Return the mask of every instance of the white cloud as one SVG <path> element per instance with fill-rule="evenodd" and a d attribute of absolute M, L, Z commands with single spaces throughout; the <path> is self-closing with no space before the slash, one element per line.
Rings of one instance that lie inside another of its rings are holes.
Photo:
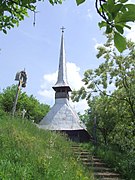
<path fill-rule="evenodd" d="M 55 94 L 52 88 L 52 86 L 56 83 L 57 75 L 57 70 L 55 73 L 49 74 L 45 74 L 43 77 L 43 79 L 40 86 L 40 90 L 39 90 L 38 94 L 43 97 L 44 101 L 42 102 L 46 102 L 45 103 L 50 105 L 51 106 L 53 105 L 54 101 Z"/>
<path fill-rule="evenodd" d="M 128 3 L 129 4 L 130 3 L 134 3 L 134 0 L 128 0 L 127 4 Z"/>
<path fill-rule="evenodd" d="M 93 16 L 92 11 L 89 7 L 89 4 L 87 9 L 77 9 L 73 10 L 75 14 L 78 14 L 76 15 L 80 16 L 80 18 L 86 21 L 92 20 Z"/>
<path fill-rule="evenodd" d="M 91 9 L 87 9 L 87 17 L 91 19 L 92 19 L 92 14 Z"/>
<path fill-rule="evenodd" d="M 86 101 L 87 100 L 82 100 L 79 102 L 72 102 L 70 101 L 71 106 L 77 111 L 75 112 L 81 112 L 79 113 L 84 114 L 84 110 L 88 109 L 88 105 Z"/>
<path fill-rule="evenodd" d="M 96 43 L 94 47 L 96 51 L 98 51 L 98 47 L 100 47 L 104 45 L 101 43 Z"/>
<path fill-rule="evenodd" d="M 94 44 L 94 48 L 97 52 L 97 47 L 102 46 L 103 46 L 103 43 L 98 43 L 96 38 L 92 38 L 93 42 L 94 40 L 95 46 Z"/>
<path fill-rule="evenodd" d="M 131 26 L 131 31 L 130 29 L 126 29 L 126 35 L 127 39 L 129 39 L 135 42 L 135 24 L 131 23 L 133 24 L 128 25 Z"/>
<path fill-rule="evenodd" d="M 57 75 L 57 70 L 55 73 L 47 74 L 46 73 L 43 77 L 43 81 L 41 85 L 41 89 L 50 89 L 50 87 L 56 83 Z"/>
<path fill-rule="evenodd" d="M 104 47 L 104 44 L 105 43 L 98 43 L 96 38 L 91 39 L 95 42 L 95 43 L 94 47 L 96 51 L 98 51 L 98 47 Z M 113 40 L 112 43 L 109 47 L 105 47 L 105 48 L 109 50 L 113 50 L 115 48 Z"/>
<path fill-rule="evenodd" d="M 69 84 L 70 85 L 72 89 L 78 90 L 83 84 L 83 82 L 81 80 L 82 78 L 80 74 L 80 68 L 75 65 L 77 64 L 67 62 L 67 77 Z"/>
<path fill-rule="evenodd" d="M 53 85 L 55 85 L 57 78 L 57 72 L 58 74 L 57 70 L 56 72 L 49 74 L 45 74 L 43 77 L 43 81 L 41 82 L 40 91 L 37 93 L 40 95 L 43 97 L 44 97 L 45 103 L 51 105 L 51 107 L 54 103 L 54 95 L 55 93 L 53 89 L 52 88 Z M 82 78 L 80 74 L 80 69 L 76 64 L 67 62 L 67 74 L 68 82 L 71 87 L 72 91 L 73 89 L 78 90 L 83 84 L 83 82 L 81 80 Z M 71 102 L 71 104 L 75 109 L 77 112 L 84 113 L 84 110 L 88 108 L 87 102 L 84 100 L 83 100 L 79 102 Z"/>

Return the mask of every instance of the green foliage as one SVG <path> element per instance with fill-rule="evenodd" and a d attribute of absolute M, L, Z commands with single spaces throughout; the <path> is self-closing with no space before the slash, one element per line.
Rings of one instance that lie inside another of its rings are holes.
<path fill-rule="evenodd" d="M 114 147 L 100 146 L 94 149 L 95 154 L 99 156 L 112 167 L 115 167 L 115 171 L 119 171 L 121 174 L 122 175 L 123 175 L 125 179 L 134 179 L 135 174 L 134 170 L 135 166 L 135 162 L 134 157 L 135 154 L 129 155 L 129 154 L 124 152 L 124 153 L 119 151 L 118 147 L 115 146 L 115 149 Z"/>
<path fill-rule="evenodd" d="M 34 122 L 39 123 L 39 122 L 48 112 L 50 108 L 49 105 L 43 104 L 38 101 L 33 95 L 29 96 L 21 90 L 20 89 L 19 93 L 17 105 L 16 110 L 16 115 L 21 116 L 22 116 L 22 112 L 24 108 L 26 111 L 25 117 L 29 119 L 30 120 L 34 120 Z M 0 109 L 4 110 L 5 112 L 12 113 L 13 103 L 14 102 L 17 89 L 17 86 L 15 85 L 10 86 L 12 87 L 8 87 L 5 89 L 3 91 L 0 95 Z"/>
<path fill-rule="evenodd" d="M 87 70 L 84 74 L 83 80 L 85 84 L 85 86 L 73 94 L 73 100 L 77 100 L 82 99 L 84 94 L 89 106 L 89 109 L 82 118 L 86 120 L 87 127 L 89 132 L 95 136 L 94 126 L 96 125 L 96 138 L 98 144 L 103 144 L 109 147 L 113 147 L 115 150 L 120 152 L 120 157 L 119 154 L 115 165 L 119 167 L 124 174 L 132 179 L 134 175 L 133 169 L 135 168 L 135 162 L 134 158 L 135 154 L 135 108 L 135 97 L 134 93 L 135 89 L 135 44 L 130 41 L 126 42 L 127 49 L 126 52 L 120 55 L 117 55 L 117 50 L 112 45 L 112 36 L 109 35 L 107 43 L 102 46 L 98 47 L 99 53 L 98 51 L 97 57 L 101 57 L 105 59 L 104 63 L 100 64 L 98 68 L 94 70 Z M 108 157 L 110 161 L 109 155 L 110 151 L 103 156 Z M 113 159 L 115 155 L 111 158 Z M 95 121 L 95 117 L 96 119 L 96 124 Z"/>
<path fill-rule="evenodd" d="M 122 51 L 126 49 L 126 39 L 122 36 L 120 34 L 122 31 L 123 33 L 123 29 L 121 29 L 121 26 L 116 26 L 116 28 L 120 33 L 117 32 L 114 32 L 114 42 L 115 46 L 118 50 L 120 52 L 124 52 Z"/>
<path fill-rule="evenodd" d="M 0 117 L 5 118 L 7 115 L 7 113 L 3 110 L 0 108 Z"/>
<path fill-rule="evenodd" d="M 0 115 L 0 179 L 9 179 L 13 180 L 22 179 L 26 180 L 31 179 L 36 179 L 43 180 L 41 179 L 52 180 L 70 180 L 68 179 L 75 180 L 86 180 L 91 179 L 87 177 L 87 173 L 80 163 L 76 161 L 72 153 L 71 148 L 71 143 L 67 140 L 65 136 L 48 131 L 42 130 L 38 128 L 33 124 L 29 121 L 20 119 L 14 119 L 8 116 L 3 118 Z"/>
<path fill-rule="evenodd" d="M 52 5 L 60 3 L 58 4 L 62 4 L 63 0 L 49 0 L 49 1 Z"/>
<path fill-rule="evenodd" d="M 48 112 L 50 108 L 49 105 L 43 104 L 38 101 L 33 95 L 29 96 L 28 97 L 26 93 L 22 93 L 20 97 L 19 96 L 18 107 L 19 105 L 18 109 L 18 113 L 21 113 L 21 110 L 25 109 L 26 110 L 26 114 L 25 117 L 31 120 L 34 120 L 34 122 L 39 123 L 39 122 Z"/>
<path fill-rule="evenodd" d="M 135 13 L 134 8 L 135 10 L 135 4 L 128 4 L 128 0 L 110 0 L 104 1 L 100 0 L 96 0 L 96 7 L 98 14 L 102 17 L 103 21 L 99 22 L 99 27 L 101 28 L 105 27 L 106 28 L 105 31 L 106 34 L 113 33 L 113 35 L 114 43 L 119 52 L 123 52 L 126 48 L 126 43 L 125 39 L 123 35 L 125 27 L 126 28 L 132 29 L 131 28 L 129 25 L 126 24 L 129 22 L 134 22 L 135 20 Z"/>
<path fill-rule="evenodd" d="M 43 0 L 11 0 L 1 0 L 0 3 L 0 31 L 3 31 L 6 35 L 8 30 L 15 27 L 13 26 L 19 26 L 19 22 L 23 20 L 24 20 L 25 17 L 28 17 L 28 12 L 31 11 L 34 13 L 36 12 L 36 3 L 40 1 L 45 1 Z M 49 0 L 49 2 L 53 5 L 58 3 L 61 4 L 62 2 L 62 0 Z"/>
<path fill-rule="evenodd" d="M 89 154 L 93 154 L 99 157 L 105 162 L 109 165 L 109 167 L 113 168 L 113 170 L 120 173 L 123 178 L 124 179 L 128 179 L 133 180 L 135 176 L 134 167 L 135 169 L 135 161 L 134 156 L 135 154 L 132 154 L 132 156 L 127 153 L 123 152 L 121 152 L 118 146 L 108 146 L 100 145 L 94 146 L 92 143 L 88 142 L 90 143 L 81 144 L 82 147 L 86 149 L 91 153 Z"/>
<path fill-rule="evenodd" d="M 16 25 L 18 26 L 20 21 L 23 20 L 24 20 L 25 15 L 26 16 L 28 16 L 28 10 L 35 11 L 35 9 L 34 2 L 35 4 L 36 0 L 17 0 L 13 1 L 9 0 L 4 0 L 0 1 L 0 30 L 4 32 L 5 33 L 7 33 L 7 29 L 11 29 L 12 28 Z"/>
<path fill-rule="evenodd" d="M 17 88 L 18 87 L 14 85 L 11 87 L 7 87 L 6 90 L 5 88 L 1 94 L 0 102 L 1 106 L 2 109 L 6 112 L 11 112 L 13 107 L 13 104 Z"/>
<path fill-rule="evenodd" d="M 85 0 L 76 0 L 77 5 L 79 5 L 85 2 Z"/>
<path fill-rule="evenodd" d="M 114 36 L 113 35 L 114 43 L 119 52 L 123 52 L 126 48 L 126 44 L 125 39 L 123 35 L 125 27 L 131 29 L 131 27 L 126 23 L 130 22 L 134 22 L 135 20 L 135 13 L 134 8 L 135 10 L 135 4 L 128 4 L 128 0 L 105 0 L 107 1 L 99 0 L 95 0 L 95 7 L 97 11 L 98 14 L 102 17 L 102 21 L 98 23 L 100 28 L 106 27 L 105 33 L 108 34 L 113 32 Z M 40 1 L 42 0 L 17 0 L 13 1 L 9 0 L 4 0 L 0 1 L 0 31 L 2 31 L 7 34 L 7 29 L 11 29 L 12 28 L 16 25 L 18 26 L 20 21 L 23 20 L 25 16 L 28 16 L 28 12 L 29 10 L 34 12 L 35 14 L 36 10 L 36 2 Z M 62 4 L 63 0 L 49 0 L 49 1 L 52 5 L 57 4 Z M 76 0 L 76 4 L 79 5 L 85 2 L 87 0 Z"/>

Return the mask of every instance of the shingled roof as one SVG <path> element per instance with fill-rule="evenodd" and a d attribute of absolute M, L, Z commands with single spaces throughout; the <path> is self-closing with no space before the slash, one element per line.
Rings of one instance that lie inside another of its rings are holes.
<path fill-rule="evenodd" d="M 85 131 L 85 134 L 87 134 L 86 126 L 80 121 L 79 117 L 73 108 L 70 106 L 69 101 L 69 91 L 71 91 L 71 89 L 68 83 L 67 78 L 66 60 L 65 56 L 64 39 L 63 35 L 64 31 L 62 31 L 61 41 L 60 52 L 59 65 L 58 72 L 58 76 L 56 84 L 52 87 L 55 91 L 55 103 L 51 109 L 48 113 L 41 121 L 39 124 L 40 129 L 41 128 L 50 130 L 71 132 L 76 131 Z"/>

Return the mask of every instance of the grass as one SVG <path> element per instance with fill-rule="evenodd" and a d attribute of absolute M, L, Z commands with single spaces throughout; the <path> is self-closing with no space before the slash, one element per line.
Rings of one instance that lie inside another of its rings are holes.
<path fill-rule="evenodd" d="M 113 167 L 115 167 L 116 171 L 120 172 L 126 180 L 127 179 L 134 180 L 135 176 L 135 170 L 134 172 L 135 166 L 135 158 L 133 154 L 131 155 L 128 154 L 128 151 L 127 153 L 123 152 L 119 152 L 117 149 L 115 150 L 110 147 L 110 148 L 103 146 L 101 147 L 99 147 L 96 152 L 98 155 Z"/>
<path fill-rule="evenodd" d="M 125 153 L 119 152 L 117 148 L 114 149 L 114 148 L 106 146 L 101 145 L 99 146 L 95 146 L 91 143 L 85 143 L 87 144 L 82 144 L 82 147 L 86 148 L 90 153 L 95 155 L 99 157 L 105 161 L 111 167 L 121 174 L 124 178 L 125 179 L 129 180 L 134 180 L 135 178 L 135 157 L 133 152 L 132 156 L 127 153 L 129 152 Z"/>
<path fill-rule="evenodd" d="M 20 179 L 27 180 L 84 180 L 92 179 L 89 174 L 80 163 L 77 162 L 72 153 L 71 148 L 72 143 L 65 137 L 58 134 L 43 130 L 38 128 L 33 124 L 27 120 L 25 120 L 9 117 L 11 116 L 2 115 L 0 118 L 0 179 L 5 180 L 16 180 Z"/>

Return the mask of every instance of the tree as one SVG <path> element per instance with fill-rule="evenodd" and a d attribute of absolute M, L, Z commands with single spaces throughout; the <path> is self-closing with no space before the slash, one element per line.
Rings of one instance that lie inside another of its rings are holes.
<path fill-rule="evenodd" d="M 121 52 L 126 49 L 126 41 L 123 35 L 125 27 L 126 28 L 132 29 L 131 28 L 128 23 L 129 22 L 134 22 L 135 20 L 135 13 L 134 8 L 135 10 L 135 4 L 128 4 L 129 0 L 95 0 L 95 7 L 97 11 L 97 12 L 101 17 L 103 19 L 100 23 L 99 21 L 99 26 L 100 28 L 104 27 L 106 28 L 105 33 L 107 34 L 113 32 L 114 43 L 119 52 Z M 7 29 L 11 29 L 12 28 L 16 25 L 18 26 L 19 25 L 19 21 L 23 20 L 25 16 L 28 16 L 28 12 L 29 10 L 33 12 L 35 17 L 36 7 L 36 2 L 40 1 L 42 0 L 1 0 L 0 3 L 0 30 L 1 30 L 5 33 L 7 33 Z M 58 3 L 60 4 L 64 1 L 62 0 L 49 0 L 49 2 L 53 5 Z M 79 5 L 85 2 L 87 0 L 76 0 L 77 5 Z"/>
<path fill-rule="evenodd" d="M 73 100 L 79 100 L 80 96 L 83 100 L 85 97 L 87 101 L 88 99 L 88 104 L 91 96 L 99 94 L 110 95 L 125 102 L 130 111 L 133 118 L 135 118 L 135 111 L 134 113 L 135 105 L 135 98 L 134 94 L 135 82 L 135 45 L 133 42 L 129 41 L 127 43 L 127 48 L 128 48 L 125 53 L 118 55 L 116 49 L 112 44 L 112 37 L 109 36 L 107 43 L 102 46 L 99 46 L 98 49 L 99 51 L 97 55 L 98 58 L 102 58 L 101 57 L 105 59 L 104 63 L 100 64 L 98 68 L 94 70 L 89 70 L 85 71 L 83 80 L 82 80 L 85 84 L 84 88 L 83 86 L 79 91 L 73 91 Z M 113 93 L 111 92 L 111 87 L 108 91 L 108 86 L 109 88 L 111 84 L 114 88 L 112 90 L 117 89 L 118 89 L 117 93 Z"/>
<path fill-rule="evenodd" d="M 90 110 L 90 125 L 88 122 L 87 126 L 91 125 L 91 121 L 93 120 L 96 115 L 97 120 L 97 127 L 104 140 L 105 145 L 110 141 L 113 144 L 117 145 L 122 151 L 129 153 L 131 158 L 133 155 L 135 143 L 135 129 L 134 131 L 135 123 L 135 97 L 134 93 L 135 89 L 135 45 L 132 41 L 127 41 L 127 46 L 128 48 L 125 53 L 118 55 L 116 48 L 112 46 L 112 36 L 109 36 L 107 43 L 102 46 L 98 47 L 99 51 L 97 55 L 98 58 L 104 58 L 105 62 L 101 63 L 98 68 L 94 70 L 89 70 L 85 71 L 83 81 L 85 85 L 77 91 L 73 91 L 72 96 L 73 101 L 79 101 L 79 99 L 86 99 L 88 103 Z M 109 89 L 110 85 L 112 85 L 114 89 Z"/>
<path fill-rule="evenodd" d="M 89 115 L 92 122 L 93 122 L 93 126 L 94 128 L 94 123 L 96 123 L 97 133 L 96 131 L 97 135 L 98 141 L 104 142 L 105 146 L 106 145 L 110 142 L 109 141 L 111 133 L 115 127 L 116 121 L 116 109 L 114 105 L 114 102 L 112 98 L 104 95 L 100 95 L 102 96 L 98 96 L 94 97 L 89 105 L 90 111 Z M 93 121 L 97 120 L 96 121 L 96 122 Z"/>
<path fill-rule="evenodd" d="M 16 92 L 17 86 L 13 85 L 15 86 L 7 87 L 6 90 L 5 88 L 1 94 L 0 102 L 1 106 L 1 110 L 2 109 L 6 112 L 12 112 L 13 104 Z"/>
<path fill-rule="evenodd" d="M 24 116 L 28 119 L 32 120 L 36 123 L 39 123 L 42 119 L 48 112 L 50 108 L 50 106 L 45 104 L 40 103 L 33 95 L 29 96 L 26 95 L 26 93 L 22 93 L 22 94 L 19 101 L 19 107 L 18 107 L 20 111 L 24 109 L 26 110 L 26 115 Z"/>
<path fill-rule="evenodd" d="M 34 120 L 34 122 L 38 123 L 47 113 L 49 111 L 50 107 L 49 105 L 40 103 L 33 95 L 29 96 L 25 93 L 20 90 L 16 109 L 16 114 L 20 116 L 22 116 L 22 112 L 24 108 L 26 111 L 25 117 L 30 120 Z M 8 87 L 5 89 L 3 91 L 0 95 L 0 109 L 6 112 L 11 113 L 12 113 L 13 103 L 15 99 L 15 93 L 16 95 L 17 86 L 15 85 L 10 86 L 12 87 Z"/>
<path fill-rule="evenodd" d="M 99 26 L 100 28 L 104 27 L 106 28 L 105 32 L 106 34 L 113 33 L 113 35 L 114 43 L 119 52 L 123 52 L 126 48 L 126 40 L 124 36 L 123 37 L 124 29 L 127 28 L 131 29 L 131 28 L 128 23 L 130 22 L 134 22 L 135 20 L 135 13 L 134 8 L 135 10 L 135 4 L 128 4 L 128 0 L 96 0 L 96 2 L 95 4 L 98 14 L 102 17 L 103 21 L 99 22 Z M 99 7 L 98 5 L 99 3 Z"/>
<path fill-rule="evenodd" d="M 35 17 L 36 9 L 36 4 L 38 1 L 42 1 L 43 2 L 45 0 L 1 0 L 0 3 L 0 31 L 4 31 L 2 32 L 7 33 L 7 29 L 11 29 L 12 28 L 16 25 L 19 26 L 19 22 L 23 20 L 24 20 L 25 16 L 28 17 L 28 11 L 32 11 L 34 14 Z M 61 4 L 62 2 L 62 0 L 49 0 L 49 2 L 53 5 L 59 3 Z M 35 23 L 34 21 L 33 23 Z"/>
<path fill-rule="evenodd" d="M 133 91 L 134 93 L 135 85 L 134 87 L 135 81 L 135 45 L 133 42 L 129 41 L 127 43 L 127 48 L 128 48 L 124 54 L 118 55 L 114 47 L 114 50 L 108 49 L 108 46 L 110 42 L 110 40 L 103 46 L 98 48 L 99 50 L 97 57 L 104 57 L 104 58 L 106 61 L 100 65 L 98 69 L 95 70 L 95 75 L 96 75 L 102 78 L 98 81 L 98 85 L 102 84 L 104 88 L 106 88 L 110 85 L 114 85 L 119 91 L 115 94 L 116 93 L 112 94 L 112 96 L 125 102 L 130 111 L 133 118 L 135 118 L 135 110 L 134 112 L 135 104 L 135 97 Z"/>
<path fill-rule="evenodd" d="M 27 16 L 28 16 L 28 10 L 34 11 L 36 7 L 35 8 L 34 3 L 36 3 L 36 0 L 1 0 L 0 3 L 0 30 L 1 30 L 5 33 L 7 33 L 7 29 L 10 29 L 14 27 L 14 25 L 19 25 L 19 21 L 24 20 L 24 17 Z"/>

